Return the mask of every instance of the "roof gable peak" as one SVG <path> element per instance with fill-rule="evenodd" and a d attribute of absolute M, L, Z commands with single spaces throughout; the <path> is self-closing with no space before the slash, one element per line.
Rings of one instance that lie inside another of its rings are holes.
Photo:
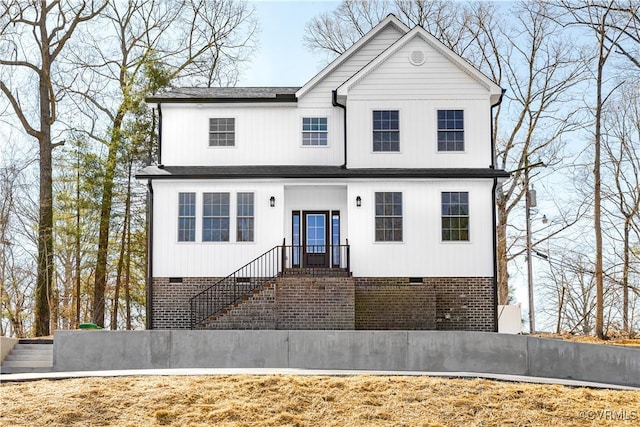
<path fill-rule="evenodd" d="M 383 30 L 389 26 L 393 26 L 402 33 L 406 33 L 411 30 L 394 15 L 390 13 L 366 34 L 344 52 L 336 58 L 302 87 L 296 93 L 296 97 L 300 98 L 309 91 L 329 74 L 351 57 L 372 39 Z"/>

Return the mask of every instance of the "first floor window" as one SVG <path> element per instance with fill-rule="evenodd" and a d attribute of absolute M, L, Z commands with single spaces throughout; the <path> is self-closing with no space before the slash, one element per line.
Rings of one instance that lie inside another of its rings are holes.
<path fill-rule="evenodd" d="M 464 151 L 464 121 L 463 110 L 438 110 L 438 151 Z"/>
<path fill-rule="evenodd" d="M 191 242 L 195 241 L 196 219 L 196 194 L 191 192 L 181 193 L 179 195 L 178 231 L 178 241 L 183 242 Z"/>
<path fill-rule="evenodd" d="M 254 193 L 237 193 L 237 234 L 236 238 L 238 242 L 254 242 Z"/>
<path fill-rule="evenodd" d="M 442 241 L 469 241 L 469 209 L 468 192 L 443 192 L 441 195 L 442 217 Z"/>
<path fill-rule="evenodd" d="M 399 151 L 399 110 L 373 110 L 373 152 L 395 152 Z"/>
<path fill-rule="evenodd" d="M 235 146 L 235 118 L 210 118 L 209 123 L 209 146 L 216 147 Z"/>
<path fill-rule="evenodd" d="M 327 118 L 303 118 L 302 129 L 302 144 L 305 146 L 327 146 Z"/>
<path fill-rule="evenodd" d="M 203 214 L 202 237 L 202 241 L 225 242 L 229 242 L 229 204 L 230 202 L 229 193 L 203 193 Z"/>
<path fill-rule="evenodd" d="M 375 241 L 402 241 L 402 192 L 375 192 Z"/>

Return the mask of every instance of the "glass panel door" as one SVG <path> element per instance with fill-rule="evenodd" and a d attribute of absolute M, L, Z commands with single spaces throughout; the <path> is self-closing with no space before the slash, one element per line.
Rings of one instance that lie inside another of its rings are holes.
<path fill-rule="evenodd" d="M 329 262 L 328 251 L 328 220 L 329 216 L 328 212 L 318 213 L 309 213 L 305 212 L 304 215 L 305 224 L 304 229 L 305 235 L 304 239 L 305 267 L 328 267 Z"/>

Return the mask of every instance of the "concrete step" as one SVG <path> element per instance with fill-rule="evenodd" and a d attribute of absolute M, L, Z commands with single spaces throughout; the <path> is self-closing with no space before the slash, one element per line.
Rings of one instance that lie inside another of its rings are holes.
<path fill-rule="evenodd" d="M 53 370 L 53 340 L 20 340 L 2 362 L 0 368 L 0 372 L 4 374 L 11 373 L 48 372 Z"/>
<path fill-rule="evenodd" d="M 38 360 L 45 361 L 52 361 L 53 353 L 51 352 L 31 352 L 27 354 L 16 354 L 13 352 L 6 356 L 4 362 L 11 361 L 23 361 L 21 360 L 28 361 Z"/>
<path fill-rule="evenodd" d="M 49 350 L 50 348 L 51 352 L 53 348 L 53 344 L 29 344 L 17 343 L 12 350 L 12 351 L 21 350 L 26 350 L 30 351 L 35 350 Z"/>
<path fill-rule="evenodd" d="M 29 368 L 32 367 L 53 367 L 52 360 L 17 360 L 9 361 L 5 360 L 2 364 L 3 367 L 12 367 L 10 368 L 25 367 Z"/>
<path fill-rule="evenodd" d="M 52 372 L 52 366 L 42 367 L 8 367 L 3 364 L 0 368 L 0 373 L 3 374 L 27 373 L 43 373 Z"/>

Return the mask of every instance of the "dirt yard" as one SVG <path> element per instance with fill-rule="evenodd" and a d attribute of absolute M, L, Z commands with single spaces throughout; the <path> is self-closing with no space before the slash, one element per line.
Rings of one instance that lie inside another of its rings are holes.
<path fill-rule="evenodd" d="M 422 377 L 355 376 L 349 377 L 301 376 L 200 376 L 91 378 L 1 384 L 0 389 L 0 426 L 311 426 L 440 426 L 547 425 L 570 426 L 593 425 L 638 425 L 640 421 L 640 391 L 617 391 L 505 382 L 476 379 L 449 379 Z"/>

